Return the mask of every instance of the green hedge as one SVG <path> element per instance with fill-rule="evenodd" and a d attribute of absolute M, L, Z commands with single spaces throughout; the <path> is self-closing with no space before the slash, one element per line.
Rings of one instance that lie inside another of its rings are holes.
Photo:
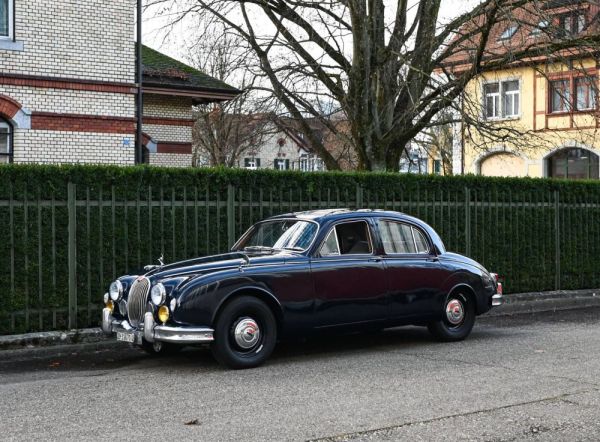
<path fill-rule="evenodd" d="M 163 253 L 167 262 L 225 250 L 233 238 L 238 236 L 254 222 L 264 217 L 283 212 L 336 207 L 384 208 L 402 211 L 426 220 L 440 233 L 449 250 L 467 254 L 482 263 L 489 269 L 505 275 L 507 292 L 600 287 L 600 273 L 597 268 L 600 258 L 600 183 L 553 180 L 488 178 L 471 176 L 448 177 L 366 173 L 311 173 L 217 169 L 174 169 L 146 167 L 63 166 L 11 165 L 0 167 L 0 219 L 5 233 L 0 245 L 0 282 L 8 294 L 0 308 L 0 334 L 67 327 L 68 323 L 68 182 L 74 185 L 76 200 L 76 267 L 77 323 L 79 327 L 97 324 L 101 297 L 110 281 L 118 275 L 155 261 Z"/>

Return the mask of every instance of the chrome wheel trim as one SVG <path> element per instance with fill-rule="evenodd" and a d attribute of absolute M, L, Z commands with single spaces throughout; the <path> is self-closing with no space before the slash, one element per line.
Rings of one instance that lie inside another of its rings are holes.
<path fill-rule="evenodd" d="M 238 320 L 233 329 L 233 337 L 236 345 L 243 350 L 249 350 L 256 346 L 260 342 L 261 334 L 258 324 L 255 320 L 249 317 L 245 317 Z"/>
<path fill-rule="evenodd" d="M 458 326 L 464 321 L 465 317 L 465 308 L 463 303 L 458 299 L 452 298 L 454 299 L 450 299 L 446 305 L 446 318 L 449 323 L 454 326 Z"/>

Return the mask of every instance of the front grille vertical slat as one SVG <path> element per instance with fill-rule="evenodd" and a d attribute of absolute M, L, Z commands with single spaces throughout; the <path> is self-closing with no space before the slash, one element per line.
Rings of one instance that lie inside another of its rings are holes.
<path fill-rule="evenodd" d="M 136 280 L 132 285 L 129 294 L 127 305 L 128 320 L 132 326 L 138 328 L 144 317 L 146 304 L 147 303 L 150 286 L 150 281 L 145 276 Z"/>

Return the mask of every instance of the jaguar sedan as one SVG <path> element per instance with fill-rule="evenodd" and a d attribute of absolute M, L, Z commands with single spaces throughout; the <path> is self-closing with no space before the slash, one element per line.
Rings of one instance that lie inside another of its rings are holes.
<path fill-rule="evenodd" d="M 270 356 L 278 340 L 333 330 L 341 332 L 380 329 L 404 325 L 426 326 L 435 338 L 444 341 L 463 340 L 470 334 L 477 316 L 502 303 L 502 286 L 497 277 L 472 259 L 447 251 L 438 235 L 429 225 L 413 217 L 392 211 L 338 209 L 295 213 L 271 217 L 252 226 L 226 254 L 204 257 L 165 265 L 147 266 L 141 274 L 122 276 L 112 283 L 104 298 L 102 326 L 106 334 L 115 334 L 118 340 L 133 343 L 156 355 L 192 344 L 209 344 L 216 359 L 230 368 L 248 368 L 260 365 Z"/>

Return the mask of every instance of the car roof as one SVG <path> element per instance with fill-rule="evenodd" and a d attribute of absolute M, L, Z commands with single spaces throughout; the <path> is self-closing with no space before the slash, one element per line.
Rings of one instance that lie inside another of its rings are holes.
<path fill-rule="evenodd" d="M 289 219 L 290 218 L 317 222 L 318 224 L 323 225 L 340 220 L 352 218 L 370 218 L 374 217 L 395 219 L 401 221 L 407 221 L 417 225 L 428 232 L 430 237 L 440 253 L 445 253 L 445 247 L 443 242 L 437 233 L 432 227 L 422 220 L 400 212 L 374 209 L 366 209 L 354 210 L 342 208 L 343 209 L 325 209 L 290 213 L 274 216 L 266 220 Z"/>
<path fill-rule="evenodd" d="M 271 217 L 267 219 L 295 218 L 321 222 L 331 221 L 340 219 L 360 217 L 371 217 L 375 216 L 380 217 L 407 218 L 413 218 L 400 212 L 382 210 L 366 209 L 353 210 L 345 208 L 339 208 L 337 209 L 326 209 L 288 213 Z"/>

